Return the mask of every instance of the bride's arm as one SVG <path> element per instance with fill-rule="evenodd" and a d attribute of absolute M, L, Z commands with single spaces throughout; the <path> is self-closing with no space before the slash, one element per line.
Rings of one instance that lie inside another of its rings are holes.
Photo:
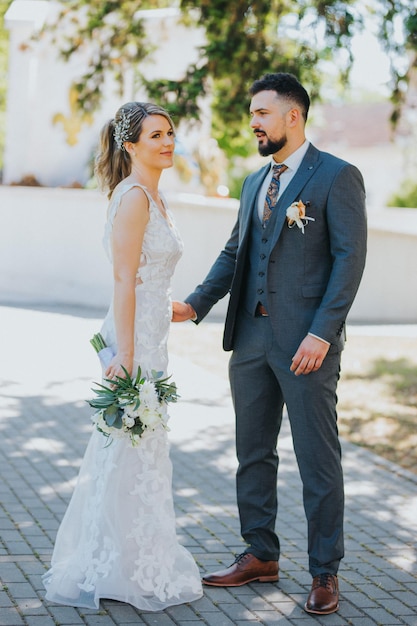
<path fill-rule="evenodd" d="M 123 196 L 114 221 L 112 237 L 114 288 L 113 300 L 117 347 L 117 352 L 105 372 L 106 379 L 124 375 L 121 365 L 131 374 L 133 368 L 134 346 L 135 294 L 136 276 L 139 265 L 145 228 L 149 218 L 149 204 L 145 194 L 139 187 L 134 187 Z"/>

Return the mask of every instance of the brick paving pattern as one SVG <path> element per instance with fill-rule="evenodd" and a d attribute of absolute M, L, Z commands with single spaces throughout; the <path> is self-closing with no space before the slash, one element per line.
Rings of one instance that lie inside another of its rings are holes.
<path fill-rule="evenodd" d="M 205 588 L 203 598 L 193 604 L 174 607 L 159 613 L 147 613 L 114 601 L 103 601 L 97 611 L 54 605 L 45 601 L 41 577 L 49 565 L 55 534 L 68 502 L 91 428 L 90 409 L 85 401 L 100 370 L 87 340 L 98 329 L 99 319 L 0 306 L 0 537 L 0 626 L 128 626 L 134 624 L 192 626 L 204 624 L 208 626 L 287 625 L 417 626 L 417 477 L 354 445 L 343 443 L 346 490 L 346 555 L 339 573 L 341 592 L 340 612 L 329 616 L 311 617 L 302 609 L 312 581 L 306 567 L 306 531 L 300 483 L 287 422 L 280 437 L 279 510 L 278 529 L 282 546 L 279 583 L 267 584 L 256 583 L 237 588 Z M 171 409 L 171 456 L 174 468 L 174 488 L 178 533 L 182 543 L 193 553 L 202 573 L 231 564 L 235 554 L 243 551 L 236 508 L 234 475 L 235 464 L 233 416 L 227 381 L 173 353 L 170 364 L 181 394 L 181 401 Z"/>

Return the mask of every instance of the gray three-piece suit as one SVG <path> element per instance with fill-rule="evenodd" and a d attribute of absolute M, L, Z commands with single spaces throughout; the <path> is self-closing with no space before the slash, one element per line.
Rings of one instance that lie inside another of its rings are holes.
<path fill-rule="evenodd" d="M 354 299 L 363 273 L 366 251 L 366 226 L 365 195 L 362 177 L 357 168 L 310 145 L 301 165 L 279 199 L 270 219 L 263 228 L 257 212 L 257 196 L 270 164 L 248 176 L 243 185 L 237 222 L 228 241 L 202 284 L 186 299 L 196 311 L 198 324 L 218 300 L 230 292 L 230 298 L 224 333 L 224 350 L 233 350 L 230 362 L 230 380 L 236 416 L 236 442 L 239 465 L 237 475 L 237 493 L 242 535 L 248 545 L 247 551 L 262 559 L 276 561 L 279 557 L 280 546 L 275 530 L 277 510 L 277 478 L 278 458 L 276 447 L 284 403 L 288 411 L 295 451 L 303 484 L 303 497 L 308 526 L 309 569 L 313 576 L 326 572 L 336 574 L 343 552 L 343 519 L 344 497 L 340 447 L 337 428 L 336 391 L 340 368 L 340 356 L 344 342 L 346 317 Z M 320 369 L 307 375 L 296 376 L 290 371 L 291 359 L 308 332 L 332 344 Z M 289 227 L 285 209 L 301 199 L 306 206 L 306 215 L 314 219 L 305 225 L 304 232 L 296 225 Z M 259 302 L 266 310 L 269 316 L 257 316 Z"/>

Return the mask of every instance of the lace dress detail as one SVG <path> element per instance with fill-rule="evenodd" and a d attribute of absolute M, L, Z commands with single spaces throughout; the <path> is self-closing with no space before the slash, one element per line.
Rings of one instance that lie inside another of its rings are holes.
<path fill-rule="evenodd" d="M 129 439 L 114 439 L 111 444 L 97 429 L 93 431 L 82 463 L 74 492 L 58 532 L 51 563 L 51 568 L 43 577 L 47 599 L 61 604 L 97 609 L 101 597 L 126 602 L 144 611 L 157 611 L 173 605 L 193 601 L 203 595 L 198 568 L 191 554 L 177 541 L 172 491 L 172 472 L 167 431 L 161 427 L 144 435 L 139 446 L 132 447 Z M 142 187 L 149 198 L 150 219 L 145 230 L 136 291 L 134 367 L 140 366 L 145 371 L 156 369 L 167 373 L 167 344 L 171 315 L 170 284 L 173 272 L 182 252 L 182 243 L 170 213 L 164 218 L 146 188 Z M 122 197 L 135 184 L 125 184 L 116 189 L 109 206 L 103 244 L 111 262 L 111 236 L 114 219 Z M 116 339 L 112 304 L 103 323 L 101 332 L 107 344 L 116 350 Z"/>

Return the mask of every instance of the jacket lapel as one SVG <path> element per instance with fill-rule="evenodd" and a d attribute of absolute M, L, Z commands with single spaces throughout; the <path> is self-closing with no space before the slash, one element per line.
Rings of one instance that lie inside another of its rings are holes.
<path fill-rule="evenodd" d="M 274 234 L 274 243 L 276 242 L 286 221 L 286 209 L 294 202 L 298 202 L 302 197 L 302 191 L 309 180 L 316 172 L 321 165 L 320 152 L 311 144 L 296 173 L 278 201 L 276 208 L 277 213 Z"/>
<path fill-rule="evenodd" d="M 251 223 L 253 212 L 257 210 L 257 206 L 259 190 L 266 176 L 270 169 L 270 164 L 268 163 L 247 180 L 247 188 L 244 190 L 246 201 L 241 201 L 241 207 L 247 207 L 247 209 L 241 217 L 241 238 L 245 238 L 251 225 Z M 242 195 L 242 200 L 243 200 L 243 193 Z"/>

